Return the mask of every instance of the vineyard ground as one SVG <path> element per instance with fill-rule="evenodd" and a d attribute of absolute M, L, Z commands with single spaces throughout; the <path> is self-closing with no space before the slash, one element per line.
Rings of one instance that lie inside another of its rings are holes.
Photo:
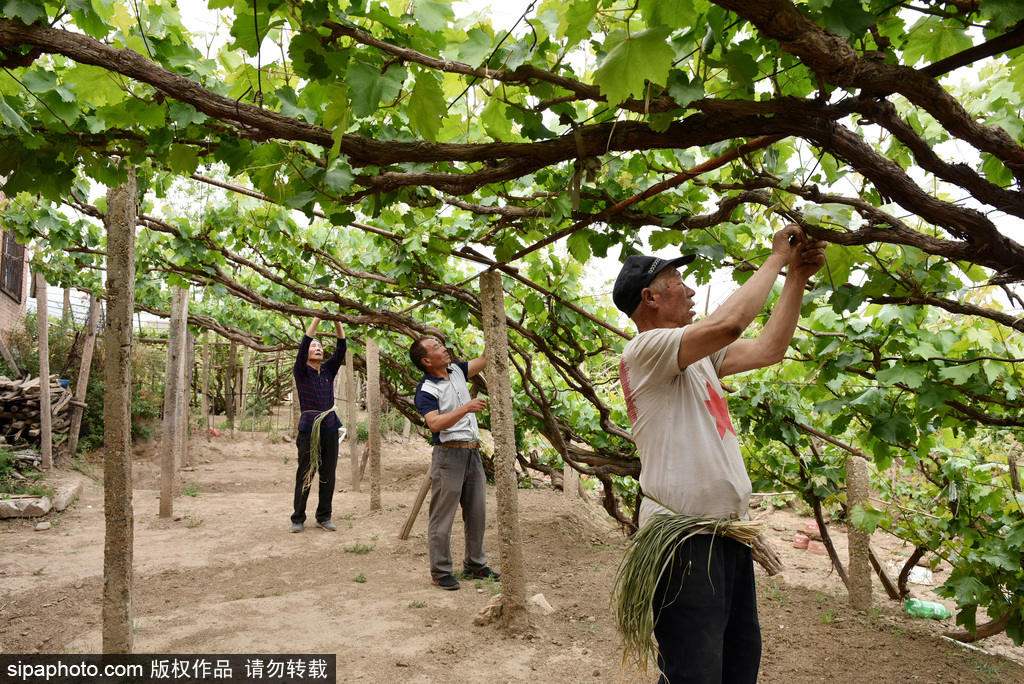
<path fill-rule="evenodd" d="M 138 444 L 133 464 L 135 528 L 134 567 L 135 652 L 175 654 L 253 653 L 258 654 L 336 653 L 338 682 L 499 684 L 505 682 L 654 682 L 653 674 L 620 673 L 618 643 L 608 599 L 625 540 L 596 503 L 573 500 L 549 487 L 519 491 L 528 596 L 542 594 L 555 611 L 548 616 L 532 608 L 530 633 L 511 637 L 495 625 L 475 626 L 474 619 L 498 588 L 465 580 L 460 591 L 446 593 L 429 584 L 425 505 L 407 541 L 397 539 L 429 462 L 429 447 L 415 435 L 404 445 L 397 437 L 382 444 L 381 511 L 369 512 L 369 472 L 357 493 L 350 486 L 345 444 L 334 508 L 337 533 L 323 531 L 309 521 L 302 535 L 288 532 L 295 462 L 294 444 L 263 433 L 223 433 L 209 442 L 201 437 L 190 443 L 195 469 L 180 473 L 178 490 L 193 493 L 175 498 L 176 520 L 159 518 L 159 442 Z M 792 535 L 811 519 L 785 507 L 769 513 L 770 537 L 786 563 L 786 573 L 770 578 L 757 568 L 764 649 L 760 682 L 794 684 L 840 681 L 846 684 L 1024 682 L 1024 656 L 1004 635 L 988 639 L 973 651 L 938 636 L 954 624 L 906 618 L 875 583 L 876 609 L 866 615 L 850 610 L 840 583 L 825 558 L 792 548 Z M 100 651 L 104 520 L 100 465 L 54 477 L 87 477 L 83 497 L 65 512 L 49 516 L 50 530 L 34 531 L 35 520 L 0 520 L 0 647 L 4 653 L 96 653 Z M 485 544 L 493 567 L 501 570 L 493 486 L 487 488 L 491 516 Z M 872 542 L 888 561 L 905 558 L 910 551 L 892 539 L 876 534 Z M 457 519 L 453 538 L 456 560 L 462 545 L 462 523 Z M 845 537 L 838 527 L 835 535 L 845 559 Z M 925 587 L 914 587 L 919 598 L 935 598 Z"/>

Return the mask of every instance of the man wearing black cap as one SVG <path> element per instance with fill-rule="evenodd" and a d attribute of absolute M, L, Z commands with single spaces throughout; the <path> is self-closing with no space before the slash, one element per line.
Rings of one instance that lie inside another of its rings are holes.
<path fill-rule="evenodd" d="M 791 224 L 774 235 L 771 254 L 755 274 L 716 311 L 700 321 L 694 321 L 694 290 L 685 285 L 676 267 L 693 261 L 693 254 L 668 260 L 645 256 L 628 256 L 613 287 L 613 301 L 637 325 L 638 335 L 627 344 L 620 361 L 620 378 L 642 467 L 640 483 L 644 496 L 640 511 L 641 526 L 656 514 L 680 514 L 718 520 L 734 520 L 746 517 L 751 487 L 720 381 L 725 376 L 781 362 L 796 329 L 805 283 L 824 263 L 824 241 L 808 242 L 801 228 Z M 751 548 L 729 537 L 698 533 L 677 546 L 672 569 L 662 575 L 654 600 L 655 633 L 659 646 L 660 682 L 753 683 L 757 680 L 761 650 Z M 787 268 L 785 283 L 773 313 L 756 339 L 739 339 L 763 307 L 782 268 Z"/>

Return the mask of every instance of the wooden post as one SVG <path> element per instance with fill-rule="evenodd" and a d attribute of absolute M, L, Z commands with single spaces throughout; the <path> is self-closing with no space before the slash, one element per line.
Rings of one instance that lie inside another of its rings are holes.
<path fill-rule="evenodd" d="M 203 370 L 201 412 L 202 412 L 202 422 L 206 436 L 206 440 L 210 441 L 212 436 L 211 432 L 210 415 L 212 408 L 212 403 L 209 399 L 209 394 L 210 378 L 212 366 L 211 348 L 210 341 L 211 331 L 207 330 L 203 336 Z"/>
<path fill-rule="evenodd" d="M 12 370 L 17 378 L 21 378 L 24 374 L 17 364 L 9 348 L 1 335 L 0 337 L 0 354 L 8 365 Z"/>
<path fill-rule="evenodd" d="M 235 399 L 237 352 L 237 342 L 231 341 L 227 371 L 225 377 L 225 394 L 227 399 L 226 412 L 231 431 L 232 438 L 234 437 L 235 421 Z"/>
<path fill-rule="evenodd" d="M 63 288 L 63 295 L 62 321 L 67 322 L 71 320 L 73 313 L 71 303 L 71 288 Z"/>
<path fill-rule="evenodd" d="M 358 428 L 356 410 L 356 378 L 354 372 L 354 363 L 352 350 L 350 346 L 346 353 L 346 364 L 345 369 L 347 392 L 347 405 L 351 474 L 351 483 L 352 491 L 356 492 L 360 491 L 360 469 L 358 449 Z"/>
<path fill-rule="evenodd" d="M 239 423 L 239 428 L 241 429 L 245 421 L 248 414 L 248 396 L 249 392 L 248 383 L 250 356 L 250 349 L 246 346 L 242 346 L 242 352 L 241 375 L 239 385 L 239 406 L 241 410 L 241 417 Z"/>
<path fill-rule="evenodd" d="M 178 392 L 176 398 L 176 412 L 178 434 L 176 439 L 177 453 L 176 461 L 179 468 L 190 464 L 188 452 L 188 443 L 190 412 L 189 408 L 191 391 L 191 334 L 188 329 L 188 310 L 190 294 L 188 288 L 183 288 L 180 318 L 181 333 L 180 337 L 181 341 L 180 359 L 178 370 Z"/>
<path fill-rule="evenodd" d="M 171 517 L 173 513 L 173 502 L 179 447 L 180 433 L 178 422 L 179 399 L 183 365 L 182 352 L 183 344 L 182 307 L 187 305 L 184 290 L 175 285 L 172 289 L 171 313 L 165 370 L 164 412 L 161 445 L 161 487 L 159 513 L 160 517 Z"/>
<path fill-rule="evenodd" d="M 105 218 L 107 233 L 107 315 L 104 338 L 105 359 L 104 368 L 105 389 L 104 404 L 104 504 L 105 530 L 102 623 L 102 649 L 105 654 L 131 653 L 133 649 L 133 606 L 132 602 L 133 556 L 133 522 L 131 460 L 131 354 L 135 280 L 135 231 L 137 199 L 135 167 L 124 162 L 128 178 L 124 184 L 107 192 L 108 213 Z"/>
<path fill-rule="evenodd" d="M 406 417 L 404 419 L 402 433 L 402 444 L 406 443 L 409 439 L 411 432 L 411 423 L 410 418 Z"/>
<path fill-rule="evenodd" d="M 859 611 L 869 611 L 872 606 L 872 575 L 870 561 L 870 534 L 851 524 L 849 528 L 849 596 L 851 607 Z M 870 495 L 870 483 L 867 461 L 861 457 L 849 455 L 846 462 L 848 510 L 852 511 L 857 506 L 866 506 Z"/>
<path fill-rule="evenodd" d="M 39 372 L 40 444 L 40 448 L 42 460 L 41 468 L 45 470 L 51 469 L 53 465 L 52 444 L 52 409 L 50 397 L 48 327 L 47 283 L 42 273 L 36 273 L 36 278 Z"/>
<path fill-rule="evenodd" d="M 490 270 L 482 275 L 480 281 L 486 356 L 492 434 L 494 441 L 494 462 L 501 558 L 502 584 L 502 619 L 506 628 L 512 633 L 524 633 L 529 627 L 526 605 L 525 565 L 518 505 L 518 485 L 515 473 L 515 441 L 513 408 L 508 355 L 508 341 L 503 287 L 500 274 Z"/>
<path fill-rule="evenodd" d="M 428 466 L 428 470 L 424 477 L 411 510 L 399 534 L 399 540 L 407 540 L 417 517 L 428 492 L 430 491 L 431 483 L 431 479 Z"/>
<path fill-rule="evenodd" d="M 581 487 L 581 481 L 578 472 L 570 464 L 563 462 L 563 493 L 571 498 L 582 498 Z"/>
<path fill-rule="evenodd" d="M 370 511 L 376 511 L 381 509 L 381 475 L 380 471 L 381 445 L 381 396 L 380 354 L 378 344 L 371 338 L 367 336 L 366 350 L 367 384 L 368 446 L 371 482 L 370 491 Z"/>
<path fill-rule="evenodd" d="M 68 457 L 73 459 L 77 450 L 89 379 L 91 371 L 91 362 L 95 346 L 99 314 L 99 304 L 94 294 L 90 294 L 86 332 L 80 366 L 77 373 L 75 391 L 71 409 L 71 423 L 68 441 Z"/>

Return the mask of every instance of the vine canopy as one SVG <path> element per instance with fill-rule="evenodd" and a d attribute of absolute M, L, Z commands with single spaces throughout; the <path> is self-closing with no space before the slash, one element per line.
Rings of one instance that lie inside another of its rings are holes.
<path fill-rule="evenodd" d="M 124 160 L 136 167 L 142 192 L 136 294 L 138 308 L 166 316 L 169 284 L 195 289 L 189 322 L 261 350 L 291 346 L 304 318 L 317 314 L 346 322 L 356 342 L 372 333 L 381 344 L 388 398 L 408 414 L 416 381 L 404 352 L 412 338 L 428 333 L 445 337 L 463 357 L 480 350 L 480 306 L 473 276 L 488 267 L 504 272 L 521 456 L 541 468 L 550 453 L 605 481 L 609 512 L 629 524 L 618 503 L 632 505 L 636 485 L 610 478 L 640 470 L 616 385 L 615 359 L 629 333 L 606 297 L 608 276 L 598 265 L 638 252 L 698 252 L 684 276 L 695 284 L 722 287 L 713 270 L 742 282 L 767 253 L 768 235 L 790 221 L 829 243 L 828 267 L 807 290 L 800 330 L 786 364 L 738 381 L 732 410 L 749 435 L 750 465 L 759 489 L 797 487 L 807 498 L 842 503 L 842 459 L 851 451 L 866 455 L 878 470 L 899 472 L 875 509 L 854 512 L 859 525 L 881 525 L 953 563 L 956 571 L 944 587 L 963 607 L 957 619 L 971 629 L 979 606 L 1024 641 L 1021 492 L 1015 475 L 1022 414 L 1019 281 L 1024 280 L 1024 146 L 1024 5 L 1014 0 L 546 0 L 525 4 L 514 28 L 498 28 L 476 4 L 437 1 L 209 0 L 205 7 L 150 0 L 0 0 L 0 154 L 5 228 L 41 246 L 32 263 L 54 284 L 102 291 L 105 239 L 101 188 L 122 182 Z"/>

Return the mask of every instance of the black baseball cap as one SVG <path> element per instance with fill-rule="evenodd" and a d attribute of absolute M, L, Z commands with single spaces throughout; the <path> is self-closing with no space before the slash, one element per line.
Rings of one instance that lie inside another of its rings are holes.
<path fill-rule="evenodd" d="M 641 302 L 641 294 L 664 268 L 676 267 L 690 263 L 696 258 L 696 254 L 688 254 L 672 259 L 664 259 L 650 256 L 634 255 L 627 257 L 618 275 L 613 287 L 613 300 L 616 306 L 630 318 Z"/>

